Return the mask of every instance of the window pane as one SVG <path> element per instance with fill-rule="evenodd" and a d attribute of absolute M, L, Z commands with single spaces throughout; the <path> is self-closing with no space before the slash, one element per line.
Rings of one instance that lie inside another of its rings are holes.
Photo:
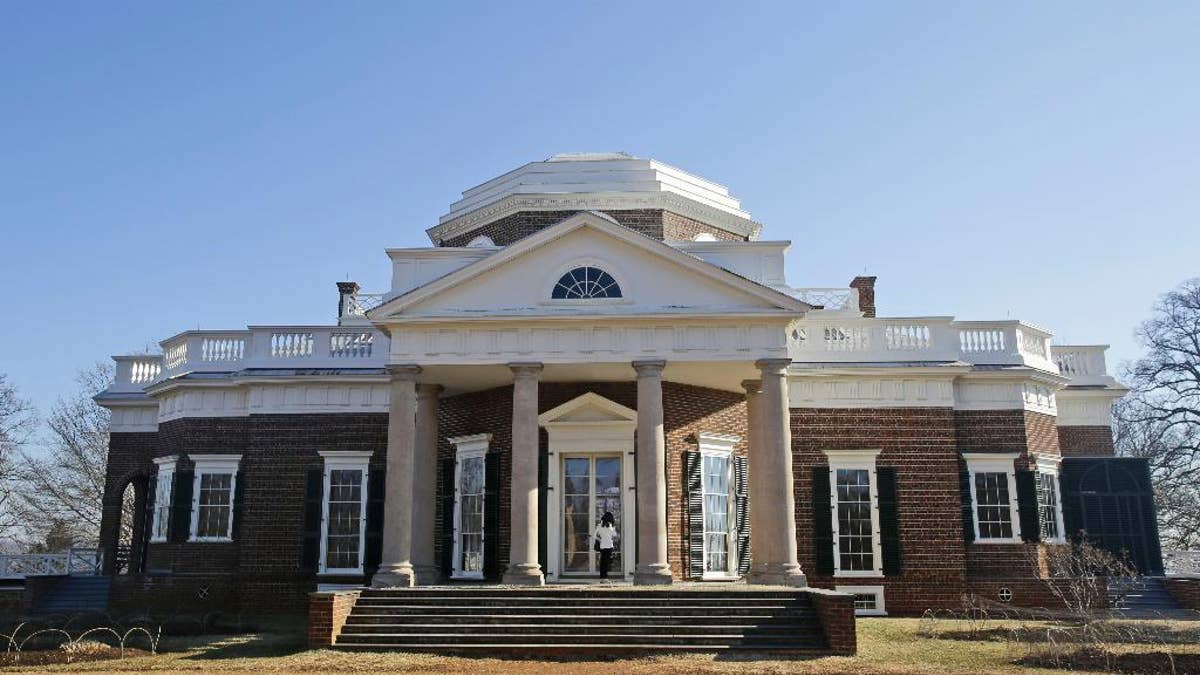
<path fill-rule="evenodd" d="M 196 535 L 200 538 L 226 538 L 230 536 L 230 521 L 232 498 L 232 485 L 233 475 L 229 473 L 205 473 L 200 475 L 200 489 L 198 499 L 197 530 Z"/>
<path fill-rule="evenodd" d="M 572 270 L 563 275 L 556 284 L 552 292 L 552 299 L 622 298 L 620 287 L 611 275 L 597 268 L 584 266 Z"/>
<path fill-rule="evenodd" d="M 465 572 L 483 572 L 483 541 L 485 494 L 485 460 L 483 456 L 474 456 L 460 459 L 458 495 L 459 503 L 459 570 Z"/>
<path fill-rule="evenodd" d="M 1038 505 L 1041 538 L 1048 540 L 1057 539 L 1060 535 L 1057 517 L 1058 507 L 1057 482 L 1053 475 L 1044 473 L 1036 473 L 1037 483 Z"/>
<path fill-rule="evenodd" d="M 870 488 L 870 471 L 865 469 L 837 469 L 836 474 L 836 485 L 839 569 L 843 571 L 874 571 L 872 511 Z"/>
<path fill-rule="evenodd" d="M 731 543 L 731 530 L 729 521 L 730 493 L 729 487 L 730 457 L 726 455 L 702 455 L 702 493 L 705 555 L 705 571 L 711 572 L 724 573 L 729 571 Z"/>
<path fill-rule="evenodd" d="M 327 507 L 326 542 L 326 556 L 325 565 L 327 569 L 357 569 L 360 565 L 359 554 L 362 532 L 363 469 L 334 469 L 329 472 L 329 497 Z"/>
<path fill-rule="evenodd" d="M 1011 519 L 1010 498 L 1008 486 L 1008 474 L 1003 472 L 983 472 L 974 474 L 976 492 L 977 516 L 980 538 L 1010 538 L 1014 535 Z"/>

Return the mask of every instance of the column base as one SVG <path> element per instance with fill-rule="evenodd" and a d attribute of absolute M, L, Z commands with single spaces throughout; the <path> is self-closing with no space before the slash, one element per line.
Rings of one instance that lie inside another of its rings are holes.
<path fill-rule="evenodd" d="M 414 566 L 415 582 L 416 585 L 437 585 L 443 581 L 443 575 L 440 567 L 436 566 L 422 565 Z"/>
<path fill-rule="evenodd" d="M 372 578 L 370 585 L 374 588 L 411 587 L 415 585 L 416 577 L 413 567 L 408 563 L 382 566 Z"/>
<path fill-rule="evenodd" d="M 807 586 L 806 578 L 799 565 L 794 563 L 782 564 L 772 564 L 752 565 L 746 579 L 748 584 L 796 587 L 803 587 Z"/>
<path fill-rule="evenodd" d="M 527 563 L 523 564 L 512 564 L 505 572 L 502 579 L 502 583 L 514 585 L 533 586 L 540 586 L 544 585 L 544 577 L 539 565 L 535 563 Z"/>
<path fill-rule="evenodd" d="M 633 579 L 634 585 L 668 585 L 673 583 L 673 576 L 669 564 L 654 564 L 640 565 L 635 568 Z"/>

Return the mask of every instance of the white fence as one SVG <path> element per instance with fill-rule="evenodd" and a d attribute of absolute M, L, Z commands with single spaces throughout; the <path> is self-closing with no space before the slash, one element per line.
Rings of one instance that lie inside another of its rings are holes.
<path fill-rule="evenodd" d="M 66 575 L 89 576 L 100 575 L 103 565 L 103 552 L 98 548 L 70 548 L 65 553 L 11 554 L 0 555 L 0 579 L 21 579 L 31 576 L 62 576 Z"/>

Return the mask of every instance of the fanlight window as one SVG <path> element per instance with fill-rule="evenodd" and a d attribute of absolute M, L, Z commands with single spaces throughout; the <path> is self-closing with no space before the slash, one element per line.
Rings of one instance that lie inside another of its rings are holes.
<path fill-rule="evenodd" d="M 598 268 L 587 266 L 582 266 L 569 271 L 560 278 L 554 288 L 552 294 L 552 299 L 578 299 L 621 298 L 622 294 L 620 286 L 610 274 Z"/>

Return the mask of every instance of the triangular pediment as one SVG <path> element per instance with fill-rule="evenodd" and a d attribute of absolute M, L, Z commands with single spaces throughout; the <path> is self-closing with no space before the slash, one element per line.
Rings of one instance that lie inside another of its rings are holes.
<path fill-rule="evenodd" d="M 557 426 L 575 424 L 611 424 L 615 423 L 636 424 L 637 415 L 636 411 L 592 392 L 588 392 L 542 414 L 538 417 L 540 426 Z"/>
<path fill-rule="evenodd" d="M 580 213 L 471 264 L 388 301 L 368 315 L 374 321 L 439 318 L 460 319 L 510 317 L 628 316 L 674 314 L 801 314 L 811 308 L 799 300 L 735 274 L 623 226 L 601 213 Z M 605 271 L 620 286 L 620 298 L 578 300 L 551 297 L 562 275 L 583 267 Z"/>

